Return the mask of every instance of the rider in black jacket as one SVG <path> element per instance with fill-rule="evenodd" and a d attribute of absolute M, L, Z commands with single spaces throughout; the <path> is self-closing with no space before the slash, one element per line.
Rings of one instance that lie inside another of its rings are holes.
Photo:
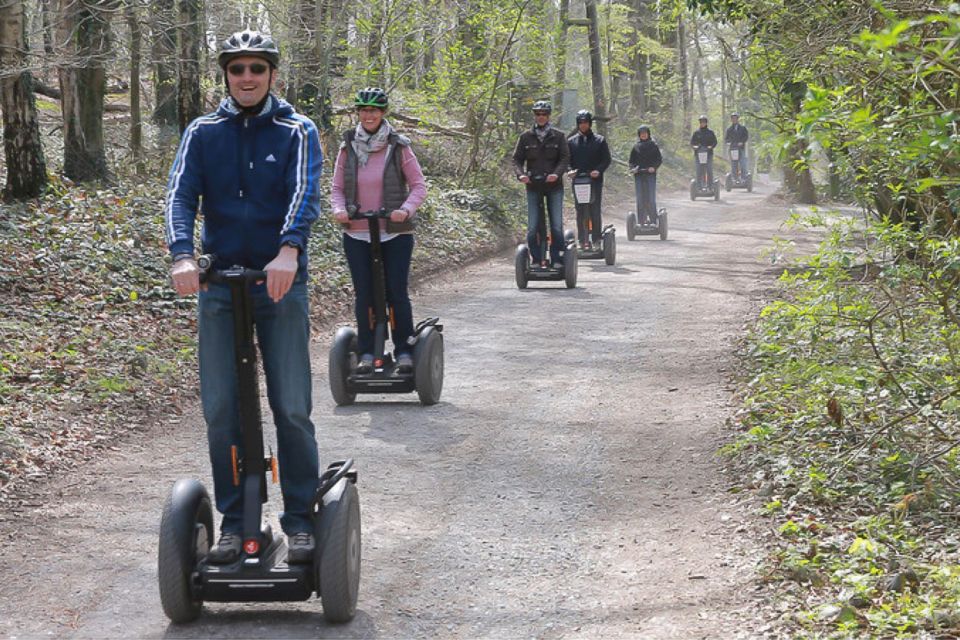
<path fill-rule="evenodd" d="M 739 149 L 738 161 L 740 166 L 740 177 L 747 176 L 746 144 L 749 136 L 748 129 L 739 123 L 739 114 L 734 112 L 731 116 L 731 125 L 727 129 L 725 133 L 725 143 L 730 146 L 730 149 Z"/>
<path fill-rule="evenodd" d="M 580 110 L 576 115 L 576 119 L 578 131 L 567 139 L 570 155 L 570 170 L 577 172 L 587 172 L 594 181 L 592 186 L 595 191 L 590 211 L 591 225 L 591 237 L 587 238 L 586 222 L 577 217 L 578 232 L 578 242 L 582 246 L 599 244 L 601 236 L 601 205 L 603 181 L 603 175 L 611 163 L 611 156 L 607 142 L 604 137 L 592 131 L 593 114 L 586 110 Z"/>
<path fill-rule="evenodd" d="M 662 162 L 662 155 L 659 147 L 652 137 L 649 125 L 641 125 L 638 129 L 638 141 L 631 151 L 629 159 L 630 172 L 635 176 L 635 186 L 637 213 L 638 221 L 653 224 L 657 223 L 656 190 L 656 173 Z"/>
<path fill-rule="evenodd" d="M 709 183 L 713 184 L 713 149 L 717 146 L 718 142 L 717 138 L 714 132 L 708 128 L 708 119 L 706 115 L 699 116 L 699 127 L 692 135 L 690 144 L 695 151 L 701 147 L 706 147 L 709 153 L 708 160 L 706 167 Z M 695 157 L 696 171 L 698 182 L 701 176 L 701 166 Z"/>

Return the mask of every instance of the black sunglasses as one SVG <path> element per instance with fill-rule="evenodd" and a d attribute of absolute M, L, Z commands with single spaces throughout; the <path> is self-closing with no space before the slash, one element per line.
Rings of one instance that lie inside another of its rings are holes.
<path fill-rule="evenodd" d="M 236 63 L 228 66 L 227 69 L 230 75 L 237 76 L 241 76 L 248 67 L 253 75 L 263 75 L 268 69 L 268 65 L 261 63 L 252 63 L 250 64 Z"/>

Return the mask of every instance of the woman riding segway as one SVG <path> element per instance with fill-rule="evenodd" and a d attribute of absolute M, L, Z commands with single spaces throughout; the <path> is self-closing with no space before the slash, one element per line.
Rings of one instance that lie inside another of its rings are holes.
<path fill-rule="evenodd" d="M 383 89 L 370 87 L 358 91 L 354 100 L 360 122 L 355 129 L 346 132 L 336 160 L 331 197 L 333 215 L 344 227 L 343 244 L 355 291 L 355 311 L 357 323 L 358 373 L 368 373 L 374 369 L 374 335 L 370 325 L 369 310 L 373 305 L 373 277 L 370 258 L 370 234 L 365 220 L 351 220 L 348 213 L 351 208 L 361 211 L 388 209 L 390 218 L 381 221 L 381 247 L 388 305 L 392 306 L 394 354 L 399 372 L 410 372 L 414 365 L 407 340 L 414 332 L 412 309 L 408 293 L 408 282 L 414 242 L 413 232 L 416 210 L 426 197 L 426 184 L 419 163 L 410 146 L 410 140 L 396 133 L 385 117 L 389 99 Z"/>
<path fill-rule="evenodd" d="M 347 131 L 336 160 L 331 198 L 334 217 L 344 226 L 343 243 L 355 290 L 356 331 L 345 327 L 338 331 L 330 352 L 330 387 L 338 405 L 352 404 L 357 393 L 405 393 L 416 390 L 422 403 L 430 405 L 438 402 L 442 386 L 443 360 L 442 327 L 436 318 L 429 318 L 414 326 L 412 310 L 407 288 L 414 242 L 413 232 L 416 210 L 426 197 L 426 185 L 420 166 L 407 138 L 396 133 L 385 117 L 389 100 L 383 89 L 370 87 L 358 91 L 354 100 L 360 122 L 355 129 Z M 388 333 L 393 345 L 392 357 L 384 351 Z"/>

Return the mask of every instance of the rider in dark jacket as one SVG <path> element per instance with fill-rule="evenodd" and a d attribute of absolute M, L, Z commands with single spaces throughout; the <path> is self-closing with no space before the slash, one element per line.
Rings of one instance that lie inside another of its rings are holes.
<path fill-rule="evenodd" d="M 658 145 L 652 138 L 650 126 L 642 124 L 638 129 L 638 141 L 631 151 L 629 159 L 630 172 L 635 175 L 635 186 L 637 213 L 637 221 L 653 224 L 657 223 L 656 190 L 656 173 L 662 162 L 662 155 Z"/>
<path fill-rule="evenodd" d="M 551 104 L 544 99 L 533 103 L 532 109 L 535 119 L 535 127 L 522 133 L 517 142 L 513 155 L 514 170 L 518 180 L 526 185 L 528 216 L 527 241 L 532 261 L 537 265 L 544 262 L 537 236 L 541 208 L 545 199 L 551 233 L 550 259 L 555 266 L 562 265 L 561 256 L 564 246 L 562 219 L 563 186 L 562 177 L 569 164 L 569 149 L 564 134 L 550 125 Z"/>
<path fill-rule="evenodd" d="M 740 167 L 740 177 L 746 176 L 747 172 L 746 145 L 749 135 L 747 128 L 739 123 L 739 114 L 734 112 L 731 116 L 731 125 L 726 129 L 724 141 L 732 149 L 737 149 L 739 152 L 737 161 Z"/>
<path fill-rule="evenodd" d="M 714 132 L 708 128 L 708 119 L 706 115 L 699 116 L 699 127 L 692 135 L 690 144 L 696 152 L 698 148 L 705 147 L 708 151 L 708 161 L 706 167 L 709 183 L 713 184 L 713 149 L 717 146 L 718 142 L 717 138 Z M 695 157 L 696 173 L 698 182 L 700 182 L 702 167 Z"/>
<path fill-rule="evenodd" d="M 602 221 L 601 214 L 601 205 L 603 181 L 603 175 L 611 163 L 611 156 L 607 142 L 602 135 L 595 134 L 592 130 L 593 116 L 588 110 L 580 110 L 576 115 L 578 131 L 567 139 L 570 153 L 570 169 L 575 172 L 587 172 L 593 180 L 593 201 L 590 208 L 591 236 L 588 240 L 585 221 L 577 217 L 578 241 L 582 247 L 589 242 L 596 246 L 600 241 Z"/>

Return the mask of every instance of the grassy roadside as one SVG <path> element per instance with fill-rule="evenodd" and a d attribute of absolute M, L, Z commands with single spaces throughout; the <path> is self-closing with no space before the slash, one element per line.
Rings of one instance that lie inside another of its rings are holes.
<path fill-rule="evenodd" d="M 115 186 L 93 189 L 56 183 L 43 199 L 0 207 L 0 237 L 4 237 L 4 251 L 0 253 L 0 499 L 15 492 L 17 485 L 63 471 L 105 449 L 113 448 L 122 434 L 176 421 L 180 412 L 196 401 L 195 358 L 195 299 L 177 299 L 169 281 L 161 214 L 163 182 L 136 182 L 125 179 Z M 514 192 L 459 190 L 438 179 L 430 182 L 428 199 L 419 212 L 421 219 L 413 268 L 415 278 L 438 268 L 464 263 L 490 253 L 518 236 L 522 201 Z M 310 244 L 311 294 L 315 329 L 344 313 L 353 291 L 340 245 L 340 231 L 325 214 L 315 224 Z"/>
<path fill-rule="evenodd" d="M 960 495 L 960 387 L 960 332 L 956 291 L 960 276 L 960 243 L 881 223 L 865 229 L 862 220 L 814 213 L 793 222 L 822 231 L 824 239 L 817 252 L 798 261 L 780 277 L 778 294 L 763 310 L 742 346 L 742 407 L 735 422 L 736 438 L 724 451 L 742 482 L 737 490 L 754 492 L 775 534 L 763 577 L 774 588 L 784 635 L 809 638 L 943 638 L 960 636 L 960 535 L 957 530 Z"/>

